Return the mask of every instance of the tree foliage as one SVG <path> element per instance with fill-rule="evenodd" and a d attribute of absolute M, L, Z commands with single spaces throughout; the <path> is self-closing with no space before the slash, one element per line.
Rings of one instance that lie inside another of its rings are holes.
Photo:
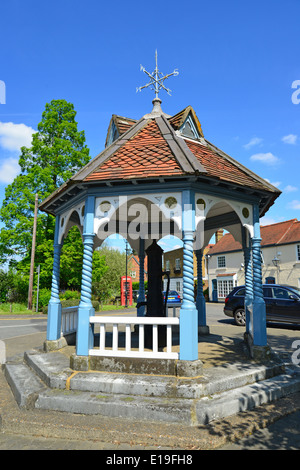
<path fill-rule="evenodd" d="M 63 183 L 68 180 L 71 176 L 89 161 L 89 150 L 85 144 L 85 138 L 84 131 L 77 131 L 76 113 L 73 104 L 69 103 L 64 100 L 54 100 L 46 104 L 41 121 L 38 125 L 38 131 L 33 134 L 31 148 L 22 147 L 19 163 L 22 172 L 6 187 L 4 200 L 0 212 L 0 219 L 4 226 L 0 234 L 0 260 L 5 261 L 9 258 L 13 259 L 17 256 L 25 257 L 30 254 L 34 213 L 35 193 L 39 194 L 39 202 L 48 196 Z M 54 232 L 54 221 L 51 215 L 39 213 L 37 224 L 37 247 L 49 240 L 53 240 Z"/>
<path fill-rule="evenodd" d="M 97 273 L 93 271 L 93 294 L 101 301 L 108 301 L 115 296 L 119 295 L 120 291 L 120 280 L 121 276 L 125 274 L 126 266 L 125 267 L 126 259 L 126 255 L 118 250 L 102 245 L 102 247 L 94 252 L 95 257 L 103 258 L 106 264 L 107 268 L 107 272 L 105 272 L 105 275 L 97 276 Z"/>
<path fill-rule="evenodd" d="M 64 100 L 54 100 L 46 104 L 37 132 L 33 134 L 31 148 L 22 147 L 19 159 L 20 173 L 11 184 L 6 187 L 5 196 L 0 212 L 0 220 L 4 226 L 0 233 L 0 261 L 5 262 L 9 260 L 28 288 L 35 200 L 35 194 L 38 193 L 39 203 L 66 181 L 77 171 L 89 161 L 89 150 L 85 144 L 85 136 L 84 131 L 78 131 L 74 106 Z M 51 286 L 51 281 L 53 258 L 53 244 L 55 224 L 55 219 L 51 215 L 39 212 L 37 220 L 36 249 L 36 265 L 41 265 L 40 284 L 41 288 Z M 70 267 L 70 251 L 74 255 L 74 249 L 67 244 L 80 244 L 81 238 L 79 232 L 65 240 L 62 268 L 66 285 L 69 285 L 74 278 L 76 267 L 71 270 L 65 267 L 66 262 Z"/>
<path fill-rule="evenodd" d="M 0 279 L 4 287 L 0 297 L 7 298 L 8 293 L 18 300 L 27 300 L 31 254 L 31 250 L 35 200 L 35 194 L 38 193 L 40 203 L 90 160 L 89 151 L 85 143 L 84 131 L 78 131 L 74 106 L 64 100 L 53 100 L 45 106 L 41 121 L 38 125 L 37 132 L 33 134 L 31 148 L 22 147 L 19 160 L 20 174 L 6 187 L 5 196 L 0 212 L 0 220 L 4 226 L 0 233 L 0 263 L 10 261 L 9 275 L 1 274 Z M 93 253 L 93 295 L 101 301 L 108 300 L 120 293 L 120 278 L 125 272 L 125 254 L 104 246 Z M 41 302 L 47 303 L 52 279 L 53 253 L 53 245 L 55 226 L 54 216 L 38 211 L 35 258 L 35 266 L 40 265 L 40 282 Z M 61 291 L 72 290 L 80 290 L 83 254 L 83 244 L 78 228 L 73 226 L 65 238 L 61 252 L 60 273 L 60 287 Z"/>

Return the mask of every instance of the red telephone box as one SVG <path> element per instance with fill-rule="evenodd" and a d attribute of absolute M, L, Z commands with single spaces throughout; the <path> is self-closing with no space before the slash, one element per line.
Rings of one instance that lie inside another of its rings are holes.
<path fill-rule="evenodd" d="M 127 280 L 126 281 L 126 276 L 122 276 L 121 279 L 121 305 L 124 306 L 126 305 L 126 289 L 127 291 L 127 305 L 132 305 L 132 278 L 129 276 L 127 276 Z"/>

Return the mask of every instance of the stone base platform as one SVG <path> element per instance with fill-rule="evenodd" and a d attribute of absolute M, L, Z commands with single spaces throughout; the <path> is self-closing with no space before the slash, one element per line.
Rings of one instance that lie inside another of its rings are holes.
<path fill-rule="evenodd" d="M 144 364 L 136 362 L 109 358 L 103 358 L 97 365 L 98 370 L 91 370 L 90 363 L 74 354 L 74 348 L 67 346 L 58 351 L 48 352 L 39 349 L 26 352 L 23 358 L 18 357 L 5 364 L 4 371 L 7 380 L 20 407 L 94 415 L 129 418 L 143 421 L 179 423 L 192 426 L 202 425 L 278 399 L 284 396 L 300 391 L 300 375 L 299 368 L 285 365 L 279 358 L 274 356 L 262 362 L 255 362 L 243 353 L 243 344 L 230 339 L 217 337 L 198 344 L 201 360 L 187 364 L 183 361 L 173 361 L 165 363 L 159 360 L 143 360 Z"/>

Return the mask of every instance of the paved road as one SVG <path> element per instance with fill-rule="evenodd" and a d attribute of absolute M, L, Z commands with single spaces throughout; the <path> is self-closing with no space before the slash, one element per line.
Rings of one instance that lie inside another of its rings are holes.
<path fill-rule="evenodd" d="M 0 339 L 3 340 L 11 338 L 15 338 L 19 336 L 24 336 L 40 332 L 46 331 L 47 325 L 47 317 L 31 316 L 25 317 L 21 316 L 9 318 L 8 317 L 4 318 L 0 317 Z"/>

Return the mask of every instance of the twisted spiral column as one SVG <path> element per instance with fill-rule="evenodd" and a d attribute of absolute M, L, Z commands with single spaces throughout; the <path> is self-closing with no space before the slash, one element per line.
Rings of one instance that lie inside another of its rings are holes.
<path fill-rule="evenodd" d="M 83 234 L 84 241 L 83 264 L 82 272 L 81 291 L 81 298 L 80 305 L 84 304 L 87 305 L 91 305 L 92 285 L 92 262 L 93 252 L 94 238 L 95 234 Z"/>
<path fill-rule="evenodd" d="M 47 330 L 47 340 L 51 341 L 55 341 L 59 339 L 61 335 L 61 303 L 59 297 L 59 286 L 60 268 L 60 264 L 61 244 L 54 244 L 54 256 L 52 278 L 51 295 L 48 307 Z"/>
<path fill-rule="evenodd" d="M 261 260 L 261 238 L 253 238 L 252 241 L 252 246 L 253 268 L 253 288 L 254 298 L 259 299 L 263 299 L 262 279 Z"/>
<path fill-rule="evenodd" d="M 202 266 L 203 254 L 202 250 L 196 250 L 197 268 L 197 290 L 196 305 L 198 313 L 198 326 L 200 329 L 201 334 L 208 334 L 209 330 L 206 324 L 206 304 L 203 292 L 203 285 Z"/>
<path fill-rule="evenodd" d="M 59 297 L 59 289 L 60 267 L 60 262 L 61 246 L 60 244 L 56 244 L 55 246 L 54 244 L 54 254 L 53 269 L 52 276 L 51 295 L 50 302 L 56 303 L 60 302 Z"/>
<path fill-rule="evenodd" d="M 251 322 L 251 315 L 250 311 L 253 300 L 253 272 L 252 268 L 251 249 L 247 247 L 244 250 L 244 254 L 245 276 L 245 306 L 246 326 L 246 330 L 247 334 L 252 329 Z"/>
<path fill-rule="evenodd" d="M 183 232 L 183 300 L 182 307 L 195 309 L 194 298 L 194 279 L 193 256 L 193 232 L 189 231 Z"/>
<path fill-rule="evenodd" d="M 194 301 L 194 281 L 193 258 L 193 231 L 183 231 L 183 300 L 180 311 L 180 353 L 179 358 L 182 360 L 188 360 L 193 361 L 198 359 L 198 325 L 197 310 Z"/>
<path fill-rule="evenodd" d="M 245 274 L 245 284 L 246 296 L 254 298 L 253 297 L 253 285 L 252 266 L 251 253 L 250 248 L 245 248 L 244 250 L 244 254 Z"/>
<path fill-rule="evenodd" d="M 267 346 L 266 316 L 266 311 L 265 302 L 263 296 L 262 280 L 261 259 L 261 238 L 255 236 L 252 240 L 252 248 L 253 270 L 253 291 L 254 295 L 253 304 L 253 346 Z"/>

